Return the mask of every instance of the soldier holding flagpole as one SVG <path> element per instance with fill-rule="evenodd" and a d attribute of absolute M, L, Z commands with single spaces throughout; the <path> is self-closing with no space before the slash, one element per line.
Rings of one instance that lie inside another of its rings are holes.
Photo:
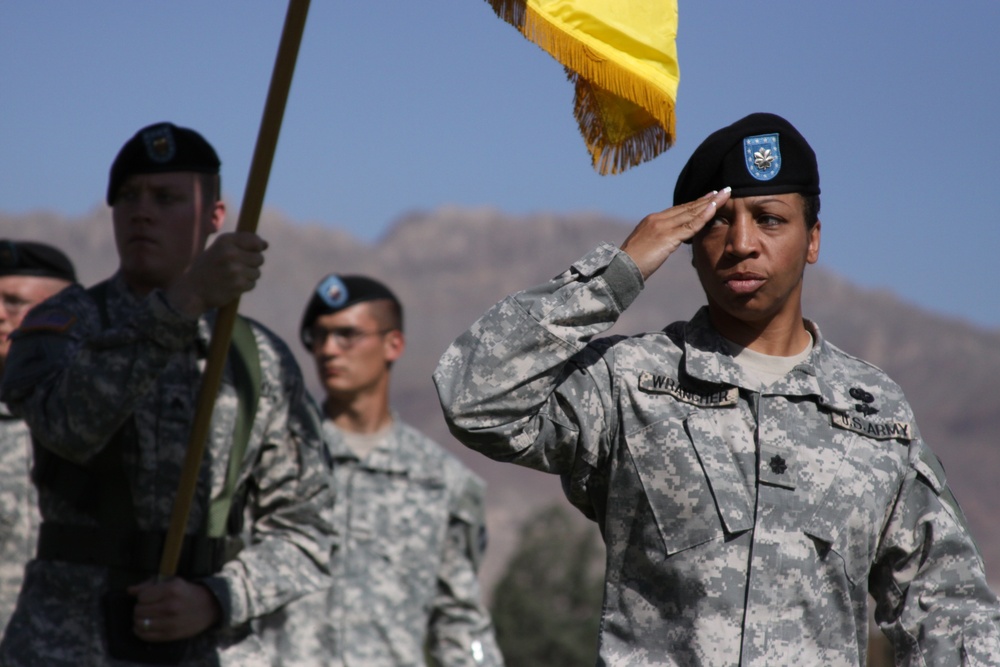
<path fill-rule="evenodd" d="M 13 338 L 2 389 L 2 399 L 28 422 L 36 445 L 36 479 L 42 520 L 37 556 L 28 566 L 20 599 L 0 648 L 0 663 L 6 667 L 29 666 L 129 665 L 170 660 L 180 665 L 266 665 L 264 650 L 250 629 L 250 620 L 326 583 L 331 532 L 320 511 L 330 500 L 329 478 L 315 415 L 305 393 L 301 373 L 287 345 L 259 324 L 241 319 L 234 333 L 198 479 L 176 577 L 156 578 L 193 415 L 215 310 L 254 287 L 267 243 L 251 231 L 221 234 L 210 246 L 207 240 L 222 229 L 226 208 L 220 194 L 219 160 L 212 146 L 195 130 L 158 122 L 138 131 L 120 150 L 111 167 L 107 193 L 120 263 L 113 277 L 89 289 L 73 286 L 31 312 Z"/>

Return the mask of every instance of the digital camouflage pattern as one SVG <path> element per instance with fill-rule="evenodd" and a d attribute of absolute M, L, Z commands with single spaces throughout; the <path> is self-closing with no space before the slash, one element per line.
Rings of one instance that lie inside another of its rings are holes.
<path fill-rule="evenodd" d="M 272 654 L 274 667 L 415 667 L 425 665 L 424 646 L 441 667 L 502 667 L 503 661 L 495 641 L 490 616 L 481 602 L 477 570 L 485 544 L 484 482 L 441 447 L 395 416 L 390 436 L 362 460 L 343 442 L 339 429 L 328 419 L 323 424 L 324 435 L 334 462 L 337 498 L 325 515 L 335 529 L 336 538 L 331 560 L 333 584 L 328 590 L 306 596 L 262 620 L 260 633 Z"/>
<path fill-rule="evenodd" d="M 103 330 L 97 305 L 86 291 L 74 285 L 32 311 L 13 340 L 3 385 L 3 399 L 30 424 L 36 442 L 69 461 L 84 462 L 94 455 L 133 413 L 137 436 L 126 448 L 123 456 L 140 530 L 167 530 L 211 332 L 210 319 L 193 320 L 173 311 L 157 289 L 141 300 L 133 297 L 117 275 L 107 290 L 107 310 L 112 327 Z M 306 401 L 301 374 L 287 346 L 261 326 L 253 324 L 262 370 L 260 399 L 240 474 L 240 487 L 250 489 L 244 509 L 246 547 L 216 575 L 200 580 L 210 588 L 224 610 L 220 630 L 199 636 L 183 665 L 266 665 L 263 647 L 249 632 L 249 619 L 273 610 L 301 594 L 326 585 L 331 531 L 320 515 L 331 496 L 316 418 Z M 119 665 L 107 656 L 102 598 L 108 584 L 108 568 L 64 562 L 34 560 L 28 565 L 21 597 L 0 649 L 0 665 Z M 188 528 L 203 526 L 209 497 L 222 489 L 237 406 L 231 367 L 227 366 L 212 421 L 205 457 Z M 43 521 L 77 525 L 95 525 L 96 519 L 43 486 L 38 493 Z"/>
<path fill-rule="evenodd" d="M 33 557 L 38 526 L 40 519 L 37 508 L 37 496 L 29 478 L 32 458 L 30 435 L 26 424 L 11 413 L 5 404 L 0 403 L 0 638 L 4 633 L 4 629 L 13 611 L 22 582 L 25 564 Z"/>
<path fill-rule="evenodd" d="M 446 351 L 434 376 L 449 426 L 465 444 L 493 458 L 561 475 L 569 499 L 599 525 L 608 549 L 600 647 L 601 665 L 767 666 L 790 665 L 858 666 L 866 662 L 868 592 L 875 598 L 875 619 L 893 643 L 898 665 L 1000 665 L 1000 606 L 985 580 L 983 563 L 938 462 L 920 436 L 900 388 L 876 368 L 836 349 L 809 323 L 815 344 L 809 358 L 764 391 L 757 391 L 709 323 L 706 310 L 663 331 L 631 337 L 593 338 L 610 327 L 643 287 L 641 275 L 629 256 L 604 244 L 551 282 L 509 297 L 490 310 Z"/>

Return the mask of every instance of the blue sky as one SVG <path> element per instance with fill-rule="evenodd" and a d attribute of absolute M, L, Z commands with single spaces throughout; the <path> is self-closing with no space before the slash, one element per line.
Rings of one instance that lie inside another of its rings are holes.
<path fill-rule="evenodd" d="M 265 203 L 298 222 L 340 227 L 365 240 L 376 240 L 400 214 L 450 205 L 496 208 L 514 215 L 599 211 L 630 222 L 669 205 L 674 181 L 690 152 L 708 133 L 756 110 L 785 115 L 807 136 L 819 155 L 823 192 L 821 264 L 863 287 L 885 289 L 925 308 L 994 329 L 1000 328 L 996 258 L 1000 248 L 996 177 L 1000 170 L 1000 55 L 994 41 L 1000 22 L 998 1 L 813 3 L 794 0 L 712 2 L 679 0 L 678 50 L 681 70 L 676 146 L 653 161 L 615 177 L 595 174 L 571 114 L 572 90 L 557 62 L 495 17 L 485 0 L 342 2 L 313 0 Z M 0 5 L 0 212 L 48 210 L 73 217 L 102 204 L 108 166 L 119 146 L 140 127 L 162 119 L 197 128 L 213 142 L 223 159 L 224 190 L 233 204 L 241 201 L 286 8 L 279 0 L 10 0 Z"/>

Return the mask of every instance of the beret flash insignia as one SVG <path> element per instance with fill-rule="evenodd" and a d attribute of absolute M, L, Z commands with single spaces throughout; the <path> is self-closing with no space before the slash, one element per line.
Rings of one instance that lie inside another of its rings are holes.
<path fill-rule="evenodd" d="M 330 308 L 337 309 L 343 306 L 347 301 L 349 297 L 348 289 L 341 279 L 335 275 L 330 275 L 320 283 L 316 291 L 317 294 Z"/>
<path fill-rule="evenodd" d="M 743 141 L 745 162 L 748 171 L 753 178 L 762 181 L 772 180 L 779 172 L 781 168 L 781 155 L 777 133 L 763 135 L 745 137 Z"/>
<path fill-rule="evenodd" d="M 169 126 L 164 124 L 150 128 L 143 133 L 143 140 L 149 159 L 156 163 L 163 164 L 170 162 L 176 156 L 176 145 L 173 134 Z"/>

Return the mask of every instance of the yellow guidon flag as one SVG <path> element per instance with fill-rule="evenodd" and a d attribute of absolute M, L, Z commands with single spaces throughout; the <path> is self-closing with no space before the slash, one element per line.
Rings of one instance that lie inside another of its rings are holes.
<path fill-rule="evenodd" d="M 679 75 L 675 42 L 678 22 L 676 0 L 487 0 L 499 17 L 516 27 L 528 39 L 542 48 L 562 64 L 575 88 L 574 113 L 596 169 L 602 175 L 617 173 L 655 157 L 670 147 L 675 139 L 675 106 Z"/>

